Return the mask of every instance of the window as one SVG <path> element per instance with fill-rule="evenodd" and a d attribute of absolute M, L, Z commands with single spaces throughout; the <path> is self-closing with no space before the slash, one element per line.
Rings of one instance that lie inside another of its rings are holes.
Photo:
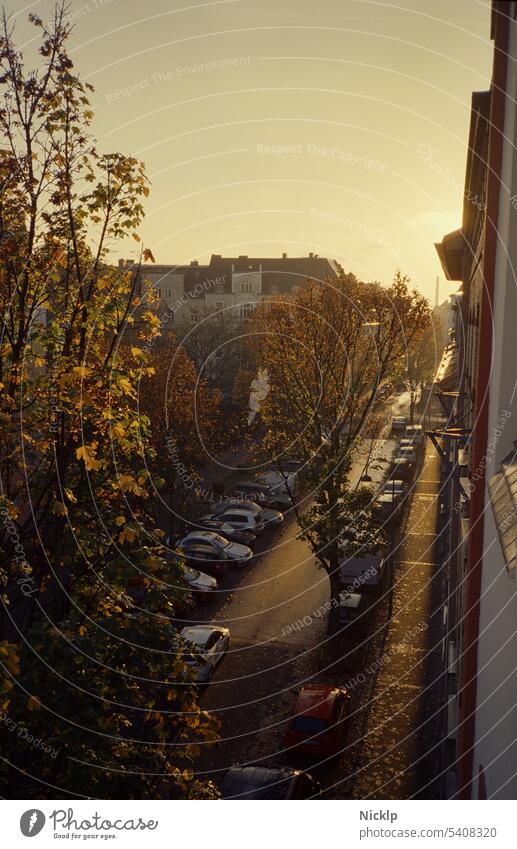
<path fill-rule="evenodd" d="M 208 650 L 214 647 L 217 643 L 222 635 L 220 631 L 214 631 L 209 637 L 205 645 L 205 649 Z"/>
<path fill-rule="evenodd" d="M 250 282 L 241 282 L 240 287 L 240 291 L 243 293 L 250 293 L 252 290 L 252 286 Z"/>
<path fill-rule="evenodd" d="M 195 324 L 198 320 L 198 315 L 196 310 L 191 310 L 190 317 L 190 319 L 191 323 Z"/>
<path fill-rule="evenodd" d="M 170 300 L 171 298 L 171 289 L 169 288 L 168 287 L 165 291 L 165 298 L 166 300 Z"/>
<path fill-rule="evenodd" d="M 243 304 L 240 308 L 240 317 L 245 320 L 246 320 L 250 319 L 253 311 L 253 305 L 251 304 Z"/>
<path fill-rule="evenodd" d="M 291 727 L 294 732 L 305 733 L 312 735 L 322 733 L 327 729 L 328 725 L 327 721 L 321 718 L 304 715 L 295 716 Z"/>

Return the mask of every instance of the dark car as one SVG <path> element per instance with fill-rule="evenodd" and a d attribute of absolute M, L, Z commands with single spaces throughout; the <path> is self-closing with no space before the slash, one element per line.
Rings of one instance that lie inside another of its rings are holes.
<path fill-rule="evenodd" d="M 193 568 L 209 574 L 218 575 L 224 574 L 230 566 L 231 562 L 223 552 L 216 552 L 209 546 L 196 543 L 184 546 L 181 550 L 187 565 Z"/>
<path fill-rule="evenodd" d="M 321 787 L 309 773 L 284 767 L 268 767 L 245 766 L 231 768 L 225 773 L 220 786 L 221 794 L 223 799 L 253 800 L 264 800 L 309 799 L 319 794 Z"/>
<path fill-rule="evenodd" d="M 213 519 L 203 518 L 196 521 L 195 526 L 198 528 L 214 531 L 231 541 L 240 543 L 249 546 L 255 541 L 256 535 L 250 531 L 237 529 L 227 522 L 222 518 L 218 519 Z"/>

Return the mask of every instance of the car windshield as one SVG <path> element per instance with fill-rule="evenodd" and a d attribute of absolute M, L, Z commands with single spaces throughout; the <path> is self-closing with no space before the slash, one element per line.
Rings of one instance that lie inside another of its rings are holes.
<path fill-rule="evenodd" d="M 320 733 L 326 730 L 328 725 L 327 721 L 321 718 L 301 715 L 294 718 L 291 726 L 293 731 L 311 735 Z"/>

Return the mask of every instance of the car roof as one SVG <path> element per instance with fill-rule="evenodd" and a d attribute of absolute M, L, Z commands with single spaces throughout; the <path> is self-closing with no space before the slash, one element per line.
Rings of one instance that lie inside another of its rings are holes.
<path fill-rule="evenodd" d="M 286 795 L 287 788 L 284 782 L 292 780 L 301 774 L 300 770 L 283 767 L 270 767 L 246 766 L 244 767 L 231 767 L 225 774 L 221 782 L 221 790 L 226 797 L 245 795 L 249 798 L 263 798 Z"/>
<path fill-rule="evenodd" d="M 198 529 L 200 530 L 193 530 L 189 532 L 186 536 L 187 540 L 189 536 L 194 535 L 208 540 L 215 539 L 220 536 L 220 535 L 213 531 Z"/>
<path fill-rule="evenodd" d="M 214 626 L 197 625 L 199 626 L 191 626 L 183 628 L 181 632 L 181 635 L 184 639 L 201 646 L 206 644 L 208 639 L 214 630 L 220 630 Z"/>
<path fill-rule="evenodd" d="M 340 605 L 348 608 L 357 609 L 360 605 L 362 598 L 362 593 L 351 593 L 346 591 L 340 592 Z"/>
<path fill-rule="evenodd" d="M 191 542 L 188 546 L 187 551 L 192 552 L 198 552 L 214 554 L 214 548 L 208 545 L 200 543 Z"/>
<path fill-rule="evenodd" d="M 338 694 L 338 690 L 335 686 L 323 684 L 310 684 L 304 686 L 299 693 L 295 711 L 296 714 L 302 713 L 321 718 L 327 718 L 331 717 L 333 704 L 335 698 Z"/>

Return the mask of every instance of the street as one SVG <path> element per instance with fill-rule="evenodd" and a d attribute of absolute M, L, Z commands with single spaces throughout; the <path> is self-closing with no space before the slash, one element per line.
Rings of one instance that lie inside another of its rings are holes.
<path fill-rule="evenodd" d="M 196 620 L 223 624 L 231 630 L 231 647 L 201 698 L 202 707 L 217 716 L 221 724 L 221 742 L 200 757 L 198 771 L 205 771 L 216 780 L 229 766 L 247 763 L 288 763 L 289 759 L 283 751 L 282 735 L 293 709 L 297 692 L 304 683 L 312 680 L 344 684 L 352 673 L 361 669 L 355 646 L 344 645 L 340 664 L 333 661 L 326 670 L 329 584 L 326 572 L 319 566 L 308 544 L 299 538 L 296 520 L 292 514 L 285 519 L 280 531 L 267 531 L 261 537 L 251 566 L 229 571 L 221 581 L 222 592 L 217 600 L 198 609 Z M 376 441 L 369 460 L 371 477 L 378 480 L 383 478 L 385 466 L 379 459 L 394 452 L 394 442 Z M 317 771 L 319 780 L 332 782 L 345 775 L 348 769 L 346 754 Z M 357 485 L 368 457 L 368 450 L 363 448 L 352 469 L 351 485 Z M 362 645 L 358 656 L 364 658 L 366 646 Z"/>

